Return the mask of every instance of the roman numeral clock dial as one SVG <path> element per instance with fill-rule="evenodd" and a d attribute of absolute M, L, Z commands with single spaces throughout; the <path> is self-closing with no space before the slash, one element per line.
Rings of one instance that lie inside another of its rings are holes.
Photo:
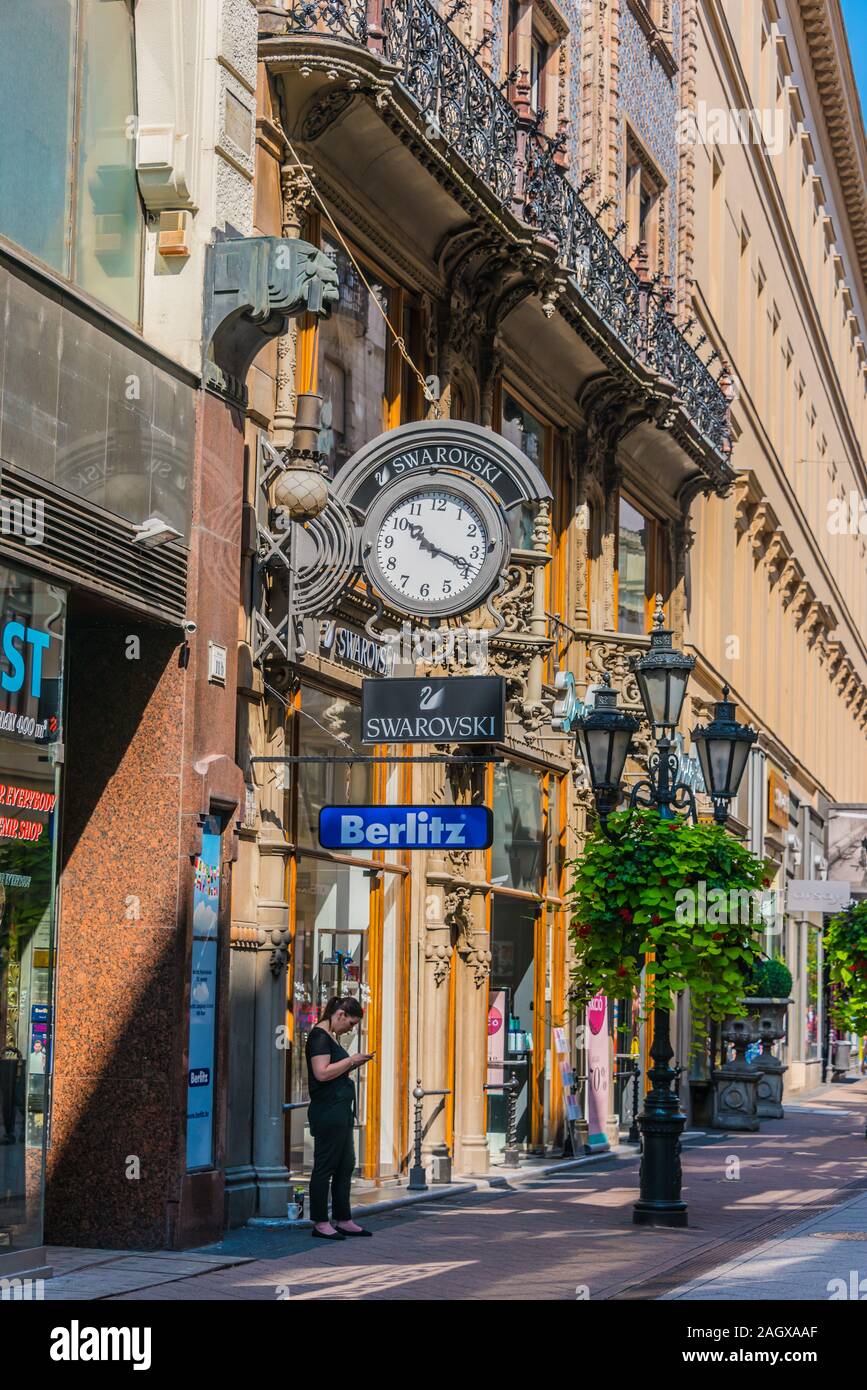
<path fill-rule="evenodd" d="M 507 546 L 505 518 L 480 489 L 460 481 L 433 481 L 423 484 L 417 479 L 400 480 L 386 489 L 370 510 L 365 527 L 364 564 L 372 584 L 390 608 L 410 614 L 445 616 L 469 612 L 487 596 L 498 579 Z"/>

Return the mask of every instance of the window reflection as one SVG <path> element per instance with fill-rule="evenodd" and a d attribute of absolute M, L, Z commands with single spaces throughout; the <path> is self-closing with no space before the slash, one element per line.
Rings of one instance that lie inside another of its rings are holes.
<path fill-rule="evenodd" d="M 318 814 L 324 805 L 373 804 L 372 764 L 332 762 L 298 764 L 298 840 L 301 845 L 318 846 Z M 325 755 L 330 758 L 348 756 L 355 752 L 362 754 L 360 708 L 343 697 L 305 685 L 301 695 L 299 750 L 303 755 Z"/>
<path fill-rule="evenodd" d="M 388 287 L 377 282 L 374 273 L 366 271 L 365 275 L 373 290 L 371 295 L 342 246 L 324 236 L 322 248 L 335 264 L 339 282 L 339 300 L 330 317 L 319 325 L 318 383 L 323 400 L 319 447 L 334 473 L 362 445 L 383 431 L 383 402 L 386 390 L 387 350 L 387 327 L 381 311 L 390 312 L 390 293 Z"/>
<path fill-rule="evenodd" d="M 539 891 L 540 879 L 544 864 L 544 844 L 541 779 L 539 773 L 505 764 L 495 766 L 493 771 L 494 785 L 493 799 L 494 841 L 492 852 L 491 882 L 495 885 L 535 892 Z"/>
<path fill-rule="evenodd" d="M 646 631 L 646 616 L 645 597 L 647 588 L 649 527 L 647 518 L 621 497 L 619 515 L 618 571 L 618 632 L 642 634 Z"/>

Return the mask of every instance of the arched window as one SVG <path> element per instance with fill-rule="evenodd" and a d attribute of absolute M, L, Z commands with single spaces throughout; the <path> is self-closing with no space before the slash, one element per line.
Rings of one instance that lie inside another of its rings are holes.
<path fill-rule="evenodd" d="M 4 133 L 0 158 L 0 234 L 128 320 L 139 322 L 143 219 L 135 172 L 136 112 L 133 15 L 130 0 L 27 0 L 27 4 L 5 4 L 0 7 L 0 128 Z"/>

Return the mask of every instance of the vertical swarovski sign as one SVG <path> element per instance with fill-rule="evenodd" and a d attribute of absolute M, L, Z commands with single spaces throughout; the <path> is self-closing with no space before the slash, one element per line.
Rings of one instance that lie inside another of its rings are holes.
<path fill-rule="evenodd" d="M 188 1170 L 213 1167 L 214 1081 L 220 885 L 220 824 L 216 817 L 209 817 L 203 829 L 201 854 L 196 858 L 193 897 L 193 928 L 190 992 L 189 1053 L 188 1062 L 186 1166 Z"/>

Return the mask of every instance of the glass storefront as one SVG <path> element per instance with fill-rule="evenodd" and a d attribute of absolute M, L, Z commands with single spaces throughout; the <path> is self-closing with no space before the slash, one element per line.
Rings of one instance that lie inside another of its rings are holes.
<path fill-rule="evenodd" d="M 407 1103 L 399 1053 L 401 1021 L 406 1012 L 404 965 L 404 883 L 408 869 L 405 852 L 395 851 L 333 856 L 319 849 L 318 814 L 324 804 L 396 804 L 399 800 L 404 770 L 399 766 L 325 762 L 299 765 L 294 785 L 296 837 L 293 952 L 288 1017 L 291 1048 L 287 1077 L 288 1100 L 303 1107 L 291 1112 L 289 1163 L 291 1172 L 309 1171 L 314 1153 L 303 1104 L 308 1098 L 305 1044 L 328 998 L 349 993 L 359 998 L 365 1010 L 361 1025 L 343 1040 L 348 1052 L 376 1050 L 376 1061 L 354 1074 L 358 1099 L 356 1149 L 359 1170 L 387 1175 L 400 1165 L 400 1116 Z M 360 744 L 360 709 L 356 700 L 304 683 L 299 694 L 297 746 L 305 755 L 365 751 Z"/>
<path fill-rule="evenodd" d="M 53 1046 L 52 1002 L 60 777 L 53 746 L 62 739 L 61 725 L 66 598 L 62 589 L 0 565 L 0 1047 L 0 1257 L 41 1245 L 45 1155 L 48 1137 L 49 1091 Z"/>
<path fill-rule="evenodd" d="M 516 1126 L 518 1145 L 539 1152 L 561 1134 L 562 1104 L 559 1069 L 556 1091 L 552 1085 L 555 1062 L 552 1052 L 552 1025 L 562 1029 L 564 1017 L 552 1018 L 552 1001 L 564 984 L 557 966 L 563 949 L 564 911 L 560 896 L 563 856 L 561 789 L 556 776 L 508 762 L 492 767 L 490 784 L 495 836 L 490 855 L 491 910 L 490 925 L 491 968 L 488 1021 L 488 1141 L 494 1156 L 506 1146 L 507 1097 L 497 1088 L 510 1078 L 509 1060 L 519 1060 Z"/>

